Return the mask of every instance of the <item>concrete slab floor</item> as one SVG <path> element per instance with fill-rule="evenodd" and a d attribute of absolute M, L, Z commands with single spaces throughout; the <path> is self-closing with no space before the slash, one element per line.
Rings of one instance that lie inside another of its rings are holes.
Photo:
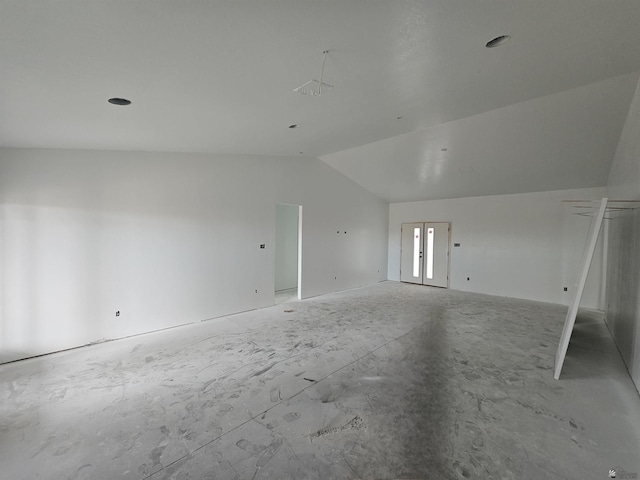
<path fill-rule="evenodd" d="M 592 315 L 579 318 L 560 382 L 552 378 L 554 355 L 567 308 L 561 306 L 389 282 L 186 326 L 0 366 L 0 471 L 5 479 L 410 479 L 605 479 L 614 466 L 627 476 L 640 472 L 640 400 L 602 320 Z"/>

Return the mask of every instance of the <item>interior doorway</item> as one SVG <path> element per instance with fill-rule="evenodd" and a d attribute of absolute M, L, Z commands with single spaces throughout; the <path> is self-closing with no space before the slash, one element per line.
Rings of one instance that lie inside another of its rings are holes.
<path fill-rule="evenodd" d="M 301 299 L 301 250 L 302 230 L 301 226 L 302 206 L 296 205 L 276 204 L 276 230 L 275 253 L 275 282 L 275 303 L 279 304 Z"/>
<path fill-rule="evenodd" d="M 450 233 L 450 222 L 421 222 L 419 223 L 409 223 L 401 225 L 401 264 L 400 281 L 405 282 L 448 288 L 449 284 L 449 255 Z"/>

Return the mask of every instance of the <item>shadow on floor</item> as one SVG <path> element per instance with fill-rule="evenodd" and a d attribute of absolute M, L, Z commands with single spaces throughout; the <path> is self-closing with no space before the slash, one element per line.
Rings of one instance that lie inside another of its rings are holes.
<path fill-rule="evenodd" d="M 561 375 L 559 380 L 584 379 L 590 379 L 611 377 L 613 371 L 618 375 L 623 375 L 627 373 L 623 362 L 617 350 L 605 323 L 603 314 L 599 312 L 587 311 L 579 311 L 571 337 Z"/>

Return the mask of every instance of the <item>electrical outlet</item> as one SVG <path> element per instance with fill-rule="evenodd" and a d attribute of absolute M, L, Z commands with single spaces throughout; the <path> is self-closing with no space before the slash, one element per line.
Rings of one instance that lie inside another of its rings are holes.
<path fill-rule="evenodd" d="M 116 311 L 115 315 L 116 317 L 120 316 L 120 311 Z"/>
<path fill-rule="evenodd" d="M 569 290 L 567 289 L 569 288 L 565 287 L 562 289 L 566 292 Z"/>
<path fill-rule="evenodd" d="M 255 291 L 256 295 L 258 292 L 258 291 L 256 288 Z"/>

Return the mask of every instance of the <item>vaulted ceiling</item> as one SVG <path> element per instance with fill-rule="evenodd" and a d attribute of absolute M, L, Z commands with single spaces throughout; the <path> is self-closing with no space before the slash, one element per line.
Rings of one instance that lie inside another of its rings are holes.
<path fill-rule="evenodd" d="M 312 0 L 28 0 L 0 0 L 0 146 L 197 152 L 317 156 L 388 202 L 601 185 L 606 184 L 606 176 L 640 71 L 640 5 L 637 0 Z M 318 97 L 293 93 L 294 88 L 319 77 L 323 50 L 328 50 L 323 81 L 334 86 Z M 512 36 L 503 46 L 489 49 L 484 45 L 499 34 Z M 125 108 L 106 103 L 110 97 L 127 97 L 133 103 Z"/>

